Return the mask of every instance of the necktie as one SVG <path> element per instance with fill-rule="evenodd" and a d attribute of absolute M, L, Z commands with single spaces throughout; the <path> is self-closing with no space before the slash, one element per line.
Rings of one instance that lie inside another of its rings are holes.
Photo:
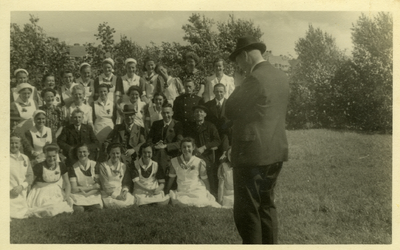
<path fill-rule="evenodd" d="M 165 124 L 162 131 L 162 140 L 165 141 L 166 136 L 168 127 L 169 126 Z"/>

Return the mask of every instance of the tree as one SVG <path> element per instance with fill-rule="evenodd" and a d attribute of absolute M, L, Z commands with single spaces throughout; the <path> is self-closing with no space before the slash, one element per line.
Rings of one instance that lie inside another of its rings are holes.
<path fill-rule="evenodd" d="M 332 92 L 331 82 L 337 70 L 345 60 L 344 53 L 337 48 L 335 40 L 332 36 L 318 28 L 316 29 L 310 24 L 304 38 L 300 38 L 295 45 L 295 51 L 298 55 L 298 64 L 290 71 L 291 95 L 291 100 L 289 106 L 289 124 L 291 121 L 293 126 L 312 126 L 316 127 L 327 126 L 334 121 L 328 111 L 332 109 L 332 98 L 329 96 Z"/>

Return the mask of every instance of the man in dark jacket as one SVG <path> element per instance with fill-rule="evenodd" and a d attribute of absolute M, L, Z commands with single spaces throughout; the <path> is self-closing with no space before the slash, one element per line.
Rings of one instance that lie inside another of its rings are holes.
<path fill-rule="evenodd" d="M 183 126 L 185 126 L 189 123 L 194 121 L 192 108 L 197 105 L 203 103 L 202 98 L 194 94 L 193 93 L 195 86 L 193 81 L 189 79 L 187 79 L 184 83 L 185 90 L 185 94 L 179 96 L 174 100 L 173 111 L 174 113 L 173 118 L 178 121 L 182 122 Z"/>
<path fill-rule="evenodd" d="M 96 160 L 99 148 L 99 142 L 96 137 L 91 126 L 86 124 L 82 124 L 83 117 L 84 115 L 83 111 L 79 109 L 75 109 L 71 114 L 71 118 L 73 123 L 64 127 L 60 135 L 57 139 L 57 142 L 63 153 L 66 158 L 66 166 L 72 166 L 73 162 L 71 154 L 73 148 L 79 144 L 84 143 L 89 147 L 89 159 Z"/>
<path fill-rule="evenodd" d="M 232 161 L 234 180 L 234 216 L 235 222 L 244 244 L 272 244 L 277 243 L 277 218 L 274 200 L 274 189 L 276 181 L 282 167 L 282 162 L 288 160 L 288 146 L 285 129 L 285 122 L 289 93 L 288 79 L 283 72 L 275 68 L 268 62 L 263 59 L 262 55 L 267 47 L 252 37 L 238 38 L 236 49 L 230 56 L 230 60 L 234 61 L 247 74 L 240 86 L 236 88 L 226 102 L 226 116 L 233 121 L 232 152 Z"/>
<path fill-rule="evenodd" d="M 184 129 L 184 136 L 193 138 L 196 144 L 195 155 L 200 157 L 206 161 L 207 167 L 207 174 L 209 179 L 211 192 L 212 194 L 216 195 L 217 189 L 217 173 L 215 164 L 215 151 L 221 143 L 219 136 L 218 131 L 215 126 L 211 123 L 205 120 L 205 118 L 207 115 L 208 111 L 206 107 L 202 105 L 198 105 L 193 107 L 195 122 L 189 123 Z"/>

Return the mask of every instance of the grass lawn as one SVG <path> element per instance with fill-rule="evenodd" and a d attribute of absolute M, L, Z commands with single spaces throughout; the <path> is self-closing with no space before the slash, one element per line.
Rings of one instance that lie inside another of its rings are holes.
<path fill-rule="evenodd" d="M 290 159 L 284 166 L 279 177 L 275 196 L 279 218 L 279 244 L 391 244 L 392 238 L 392 135 L 371 135 L 323 130 L 303 130 L 301 131 L 289 131 Z M 37 219 L 13 220 L 10 225 L 10 243 L 57 243 L 61 244 L 72 243 L 167 244 L 239 244 L 240 239 L 233 222 L 233 210 L 209 208 L 189 208 L 146 206 L 102 211 L 72 215 L 61 214 L 53 218 Z"/>

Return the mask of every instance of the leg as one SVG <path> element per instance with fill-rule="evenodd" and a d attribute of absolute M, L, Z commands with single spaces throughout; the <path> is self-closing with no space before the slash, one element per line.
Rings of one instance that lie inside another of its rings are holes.
<path fill-rule="evenodd" d="M 260 217 L 261 221 L 262 231 L 262 244 L 277 244 L 277 238 L 278 228 L 277 215 L 276 208 L 274 202 L 274 189 L 276 185 L 277 178 L 281 170 L 282 166 L 282 162 L 277 163 L 266 166 L 260 168 L 261 175 L 263 179 L 260 183 L 260 192 L 261 202 L 259 210 Z"/>
<path fill-rule="evenodd" d="M 258 194 L 258 189 L 251 173 L 252 168 L 233 168 L 234 184 L 234 218 L 236 226 L 244 244 L 262 244 L 262 239 L 261 235 L 262 233 L 262 229 L 261 225 L 260 218 L 258 211 L 260 204 L 260 200 Z"/>

